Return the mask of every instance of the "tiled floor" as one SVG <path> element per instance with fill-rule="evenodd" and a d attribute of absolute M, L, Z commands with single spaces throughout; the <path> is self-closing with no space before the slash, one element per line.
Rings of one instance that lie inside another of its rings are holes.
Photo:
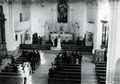
<path fill-rule="evenodd" d="M 33 75 L 28 77 L 26 84 L 48 84 L 47 81 L 48 75 L 48 71 L 51 66 L 51 62 L 54 62 L 54 58 L 55 58 L 58 52 L 54 51 L 40 51 L 41 59 L 41 63 L 39 67 L 37 69 Z M 85 55 L 84 54 L 82 61 L 83 59 L 82 63 L 82 67 L 81 78 L 81 84 L 97 84 L 96 81 L 95 73 L 94 70 L 95 66 L 92 62 L 91 64 L 91 56 Z M 3 68 L 5 66 L 6 62 L 9 62 L 9 60 L 4 60 L 4 64 Z M 16 83 L 19 84 L 25 84 L 22 82 L 20 83 Z"/>

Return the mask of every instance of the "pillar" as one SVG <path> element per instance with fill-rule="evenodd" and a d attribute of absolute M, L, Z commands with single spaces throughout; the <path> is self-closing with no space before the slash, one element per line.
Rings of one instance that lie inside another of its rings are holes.
<path fill-rule="evenodd" d="M 96 2 L 97 6 L 96 7 L 96 17 L 95 15 L 96 19 L 95 17 L 95 23 L 94 36 L 94 50 L 97 49 L 101 49 L 102 39 L 102 24 L 101 20 L 107 20 L 109 23 L 109 17 L 110 19 L 109 15 L 109 11 L 110 13 L 109 8 L 109 4 L 108 0 L 103 0 L 100 2 L 101 1 Z"/>
<path fill-rule="evenodd" d="M 110 32 L 109 37 L 108 48 L 107 61 L 107 65 L 106 80 L 106 84 L 120 84 L 118 83 L 114 83 L 114 80 L 115 76 L 114 78 L 115 68 L 117 61 L 120 57 L 120 50 L 119 52 L 120 46 L 120 18 L 119 20 L 120 16 L 120 1 L 113 1 L 115 2 L 111 1 L 110 4 L 110 8 L 111 12 L 110 15 L 111 13 L 110 17 L 111 15 L 110 22 Z"/>

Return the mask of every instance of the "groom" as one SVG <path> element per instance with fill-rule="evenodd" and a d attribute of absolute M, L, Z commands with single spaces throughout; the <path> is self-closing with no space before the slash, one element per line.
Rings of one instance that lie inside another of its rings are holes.
<path fill-rule="evenodd" d="M 57 46 L 57 40 L 58 42 L 57 36 L 54 41 L 55 45 L 56 48 Z"/>

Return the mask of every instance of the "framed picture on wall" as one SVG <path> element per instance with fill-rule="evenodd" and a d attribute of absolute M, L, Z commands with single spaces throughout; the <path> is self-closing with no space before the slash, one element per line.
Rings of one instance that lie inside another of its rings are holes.
<path fill-rule="evenodd" d="M 68 6 L 66 0 L 59 0 L 58 5 L 58 22 L 61 23 L 67 23 L 68 15 Z"/>

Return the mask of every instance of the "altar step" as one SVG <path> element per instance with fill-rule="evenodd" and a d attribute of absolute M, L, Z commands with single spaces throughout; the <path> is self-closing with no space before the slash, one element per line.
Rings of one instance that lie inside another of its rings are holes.
<path fill-rule="evenodd" d="M 49 54 L 59 54 L 60 51 L 56 50 L 40 50 L 43 52 Z"/>
<path fill-rule="evenodd" d="M 56 47 L 51 47 L 51 50 L 55 50 Z"/>
<path fill-rule="evenodd" d="M 51 50 L 55 50 L 60 51 L 62 50 L 56 47 L 51 47 Z"/>
<path fill-rule="evenodd" d="M 51 50 L 42 50 L 40 51 L 50 54 L 48 53 L 53 54 L 57 54 L 62 50 L 57 49 L 57 47 L 51 47 Z M 94 55 L 90 52 L 85 52 L 79 51 L 84 55 Z"/>

